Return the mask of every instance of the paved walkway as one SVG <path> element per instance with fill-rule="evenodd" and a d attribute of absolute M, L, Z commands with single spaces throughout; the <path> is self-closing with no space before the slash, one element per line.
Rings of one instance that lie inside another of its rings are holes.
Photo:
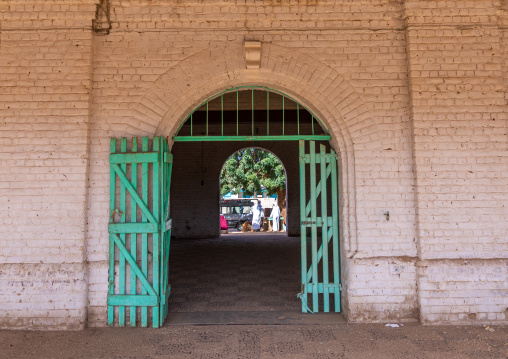
<path fill-rule="evenodd" d="M 346 358 L 399 358 L 403 359 L 432 358 L 463 359 L 508 358 L 508 328 L 494 327 L 495 331 L 491 332 L 480 326 L 470 327 L 425 327 L 407 324 L 400 328 L 392 328 L 379 324 L 364 325 L 339 324 L 335 325 L 305 325 L 275 326 L 263 325 L 255 326 L 243 325 L 221 326 L 166 326 L 160 329 L 126 328 L 106 328 L 90 329 L 80 332 L 46 332 L 0 331 L 0 358 L 116 358 L 120 359 L 149 358 L 223 359 L 230 358 L 302 358 L 323 359 Z"/>

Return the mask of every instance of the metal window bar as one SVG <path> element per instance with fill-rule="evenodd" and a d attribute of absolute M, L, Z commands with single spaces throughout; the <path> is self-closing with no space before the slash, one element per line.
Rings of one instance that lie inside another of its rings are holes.
<path fill-rule="evenodd" d="M 284 137 L 285 131 L 285 95 L 283 95 L 282 100 L 282 134 Z"/>
<path fill-rule="evenodd" d="M 236 134 L 238 137 L 239 133 L 239 106 L 238 99 L 239 95 L 239 91 L 237 88 L 236 93 L 236 127 Z"/>
<path fill-rule="evenodd" d="M 269 111 L 270 113 L 269 108 L 269 96 L 270 92 L 269 91 L 265 91 L 267 92 L 267 135 L 269 135 Z"/>
<path fill-rule="evenodd" d="M 300 135 L 300 120 L 299 111 L 300 113 L 299 108 L 299 104 L 297 101 L 297 134 Z"/>
<path fill-rule="evenodd" d="M 251 109 L 252 117 L 252 128 L 251 133 L 253 137 L 254 135 L 254 87 L 252 88 L 251 97 L 252 102 L 251 106 L 252 110 Z"/>
<path fill-rule="evenodd" d="M 289 96 L 280 91 L 266 87 L 260 86 L 241 86 L 223 91 L 217 95 L 209 98 L 200 105 L 194 109 L 187 119 L 190 120 L 190 137 L 196 137 L 195 141 L 218 141 L 217 137 L 224 137 L 224 104 L 223 95 L 227 93 L 236 92 L 236 136 L 239 136 L 238 140 L 244 140 L 245 137 L 249 137 L 249 140 L 256 140 L 254 135 L 255 123 L 254 92 L 257 89 L 262 90 L 267 92 L 267 123 L 266 135 L 270 136 L 270 93 L 272 92 L 282 96 L 282 136 L 286 137 L 286 122 L 285 124 L 286 97 L 295 102 L 297 107 L 297 135 L 301 137 L 295 139 L 318 140 L 329 140 L 330 136 L 327 130 L 323 125 L 320 120 L 315 117 L 313 113 L 304 106 L 303 108 L 311 115 L 311 135 L 302 134 L 300 115 L 301 104 Z M 249 90 L 252 92 L 251 96 L 252 116 L 251 136 L 241 136 L 240 137 L 239 115 L 239 94 L 240 90 Z M 220 136 L 209 133 L 209 113 L 208 102 L 212 99 L 221 96 L 221 129 Z M 206 132 L 205 136 L 194 136 L 193 125 L 193 116 L 194 112 L 201 108 L 206 102 Z M 188 136 L 179 136 L 178 134 L 182 126 L 188 121 L 184 121 L 177 130 L 177 135 L 173 137 L 176 142 L 183 141 L 188 141 Z M 323 130 L 324 135 L 315 135 L 315 120 L 317 120 Z M 307 136 L 321 136 L 320 138 L 314 137 L 311 138 Z M 283 138 L 275 138 L 271 140 L 278 140 Z"/>

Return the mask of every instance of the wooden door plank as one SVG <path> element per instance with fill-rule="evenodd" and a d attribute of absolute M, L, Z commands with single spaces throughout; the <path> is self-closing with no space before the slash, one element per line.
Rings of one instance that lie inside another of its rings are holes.
<path fill-rule="evenodd" d="M 125 258 L 122 252 L 120 252 L 119 259 L 119 273 L 118 277 L 119 281 L 119 294 L 125 294 L 126 274 L 126 263 Z M 121 215 L 120 222 L 122 223 L 126 222 L 126 192 L 124 180 L 120 182 L 120 211 Z M 123 327 L 125 324 L 125 306 L 119 306 L 119 325 Z M 121 153 L 125 153 L 127 149 L 127 138 L 121 138 L 120 145 L 120 149 Z M 127 243 L 126 242 L 126 234 L 120 234 L 120 238 L 123 244 Z M 121 164 L 120 167 L 123 173 L 126 173 L 127 165 L 125 164 Z"/>
<path fill-rule="evenodd" d="M 305 140 L 299 140 L 299 159 L 300 181 L 300 209 L 301 231 L 301 288 L 302 312 L 307 314 L 308 282 L 306 274 L 307 272 L 307 227 L 303 223 L 304 219 L 306 216 L 306 175 L 305 152 Z"/>
<path fill-rule="evenodd" d="M 321 202 L 322 232 L 321 244 L 322 252 L 322 268 L 323 272 L 322 276 L 322 280 L 324 284 L 323 303 L 323 312 L 330 312 L 329 295 L 329 289 L 325 286 L 329 283 L 328 262 L 328 236 L 327 195 L 327 171 L 325 157 L 326 150 L 325 146 L 321 144 L 320 147 L 321 160 L 320 165 L 320 172 L 321 196 L 320 194 Z"/>
<path fill-rule="evenodd" d="M 160 267 L 159 269 L 160 261 L 160 237 L 159 233 L 153 233 L 152 264 L 153 264 L 152 275 L 152 279 L 156 293 L 159 295 L 159 276 Z M 158 162 L 153 164 L 153 216 L 160 224 L 160 212 L 159 208 L 160 204 L 160 175 L 160 165 Z M 153 307 L 152 312 L 152 325 L 154 328 L 158 328 L 160 319 L 159 312 L 159 307 Z M 161 137 L 155 137 L 153 140 L 153 152 L 160 152 L 160 143 Z"/>
<path fill-rule="evenodd" d="M 314 141 L 310 141 L 310 157 L 311 161 L 310 166 L 310 184 L 311 218 L 311 240 L 312 262 L 313 267 L 312 284 L 313 288 L 317 286 L 319 280 L 318 273 L 317 248 L 317 228 L 316 224 L 317 210 L 316 185 L 316 176 L 315 143 Z M 313 310 L 316 314 L 319 310 L 319 306 L 318 293 L 315 289 L 312 294 L 313 302 Z"/>
<path fill-rule="evenodd" d="M 130 251 L 134 261 L 137 263 L 137 232 L 130 232 L 130 244 L 131 246 Z M 135 200 L 133 200 L 131 195 L 130 205 L 131 203 L 131 217 L 130 219 L 131 223 L 136 224 L 137 220 L 137 205 Z M 135 162 L 131 164 L 131 182 L 134 188 L 137 190 L 137 163 Z M 136 289 L 137 283 L 136 276 L 131 267 L 130 294 L 135 296 L 137 293 Z M 131 306 L 129 310 L 130 318 L 130 326 L 135 328 L 136 324 L 136 306 Z M 132 147 L 131 152 L 135 155 L 140 155 L 137 153 L 137 138 L 133 137 L 132 140 Z"/>
<path fill-rule="evenodd" d="M 118 164 L 112 164 L 111 167 L 116 173 L 120 179 L 122 184 L 129 192 L 131 196 L 136 202 L 145 216 L 147 217 L 150 222 L 154 223 L 158 223 L 157 219 L 154 216 L 150 211 L 147 206 L 142 200 L 137 193 L 135 188 L 132 185 L 126 176 L 125 172 L 120 168 Z M 154 164 L 155 167 L 158 164 Z"/>
<path fill-rule="evenodd" d="M 337 164 L 337 157 L 334 151 L 331 151 L 331 153 L 335 159 L 331 163 L 331 169 L 332 167 L 331 176 L 332 202 L 332 215 L 333 227 L 332 225 L 333 235 L 332 247 L 333 257 L 333 262 L 334 282 L 337 286 L 334 291 L 334 300 L 335 312 L 341 312 L 340 293 L 341 290 L 340 285 L 340 268 L 339 245 L 339 241 L 338 198 Z"/>
<path fill-rule="evenodd" d="M 131 268 L 135 273 L 139 279 L 142 285 L 147 291 L 151 295 L 157 295 L 156 291 L 149 282 L 148 280 L 137 265 L 132 256 L 121 239 L 117 234 L 110 234 L 110 237 L 114 242 L 119 249 L 119 250 L 129 264 L 130 264 Z"/>
<path fill-rule="evenodd" d="M 147 232 L 141 234 L 141 266 L 142 272 L 145 277 L 148 277 L 148 236 Z M 142 163 L 141 167 L 142 175 L 142 182 L 141 186 L 142 188 L 142 201 L 146 208 L 148 204 L 148 177 L 149 163 Z M 141 308 L 141 327 L 148 327 L 148 308 L 145 306 Z M 149 142 L 148 137 L 142 137 L 142 151 L 145 152 L 149 151 Z M 148 221 L 145 213 L 142 210 L 142 216 L 141 221 L 146 224 Z M 143 286 L 141 292 L 143 294 L 147 294 L 147 291 Z"/>

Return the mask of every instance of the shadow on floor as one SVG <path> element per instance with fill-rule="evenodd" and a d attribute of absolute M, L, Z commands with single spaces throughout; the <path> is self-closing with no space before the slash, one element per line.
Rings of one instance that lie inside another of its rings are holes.
<path fill-rule="evenodd" d="M 173 240 L 171 244 L 169 275 L 171 294 L 169 301 L 170 312 L 197 312 L 244 311 L 299 311 L 302 303 L 296 296 L 300 289 L 300 238 L 288 237 L 283 233 L 239 233 L 224 235 L 219 238 L 191 240 Z"/>

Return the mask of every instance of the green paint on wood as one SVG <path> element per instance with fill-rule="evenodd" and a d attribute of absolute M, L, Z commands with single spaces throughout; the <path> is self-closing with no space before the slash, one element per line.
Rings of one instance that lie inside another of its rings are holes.
<path fill-rule="evenodd" d="M 333 150 L 327 155 L 325 145 L 320 145 L 319 154 L 315 150 L 315 144 L 312 140 L 309 144 L 309 154 L 305 153 L 305 141 L 300 141 L 300 201 L 302 254 L 301 258 L 302 282 L 302 292 L 299 296 L 302 300 L 302 309 L 304 313 L 308 311 L 307 300 L 308 294 L 312 292 L 312 312 L 317 312 L 321 310 L 325 312 L 330 312 L 330 295 L 334 295 L 334 312 L 340 312 L 340 270 L 338 233 L 337 156 Z M 310 227 L 311 241 L 311 264 L 308 263 L 306 250 L 307 244 L 307 233 Z M 328 265 L 331 258 L 333 265 L 333 283 L 330 283 L 330 273 Z M 332 211 L 331 216 L 328 212 L 328 202 L 331 194 Z M 308 174 L 310 179 L 310 191 L 306 186 L 306 178 Z M 318 228 L 321 228 L 321 241 L 318 241 Z M 318 199 L 320 203 L 320 212 L 318 217 L 317 206 Z M 320 180 L 316 185 L 316 177 L 318 173 Z M 330 254 L 329 247 L 330 242 L 332 242 L 332 249 Z M 319 300 L 322 293 L 322 309 Z M 310 192 L 308 202 L 306 196 Z"/>
<path fill-rule="evenodd" d="M 111 306 L 130 306 L 135 308 L 136 306 L 147 307 L 153 307 L 158 305 L 159 301 L 159 297 L 155 295 L 112 295 L 108 296 L 107 303 Z M 135 321 L 133 322 L 131 318 L 131 326 L 135 326 Z"/>
<path fill-rule="evenodd" d="M 131 250 L 131 254 L 135 262 L 137 258 L 137 233 L 131 232 L 130 238 Z M 137 162 L 131 163 L 131 182 L 133 186 L 137 192 Z M 136 295 L 136 286 L 137 282 L 135 273 L 131 270 L 130 293 L 132 295 Z M 131 201 L 131 216 L 130 221 L 134 224 L 137 220 L 137 208 L 136 201 Z M 131 306 L 129 310 L 130 316 L 130 326 L 135 328 L 136 324 L 136 306 Z M 137 151 L 137 138 L 132 138 L 132 151 L 135 155 Z"/>
<path fill-rule="evenodd" d="M 142 245 L 141 254 L 142 259 L 141 262 L 141 269 L 144 276 L 148 278 L 148 232 L 146 232 L 141 234 L 141 247 Z M 148 163 L 142 163 L 142 202 L 145 207 L 148 205 L 148 170 L 149 166 Z M 148 309 L 145 305 L 141 309 L 141 327 L 148 327 Z M 142 142 L 142 152 L 149 152 L 149 142 L 148 137 L 143 137 Z M 147 223 L 148 221 L 146 214 L 142 210 L 142 214 L 141 223 Z M 147 290 L 142 286 L 141 293 L 143 294 L 147 294 Z"/>
<path fill-rule="evenodd" d="M 109 233 L 119 233 L 123 234 L 130 233 L 157 233 L 159 229 L 159 223 L 116 223 L 114 224 L 109 224 Z"/>
<path fill-rule="evenodd" d="M 168 276 L 169 238 L 170 231 L 166 229 L 169 217 L 169 177 L 172 164 L 172 157 L 166 140 L 160 136 L 153 139 L 153 149 L 149 149 L 149 138 L 143 137 L 140 153 L 137 139 L 132 139 L 132 145 L 129 152 L 126 139 L 122 138 L 120 142 L 120 153 L 116 153 L 116 139 L 111 139 L 110 174 L 110 210 L 111 214 L 109 226 L 110 242 L 108 305 L 108 325 L 126 326 L 126 307 L 129 307 L 129 319 L 127 323 L 133 327 L 137 325 L 137 318 L 140 313 L 141 326 L 148 327 L 148 307 L 152 308 L 152 327 L 159 327 L 163 322 L 167 314 L 167 298 L 170 292 L 167 280 Z M 152 272 L 147 271 L 151 252 Z M 118 308 L 118 322 L 114 319 L 115 307 Z M 138 240 L 141 247 L 139 256 Z M 115 250 L 119 255 L 115 259 Z M 140 284 L 140 292 L 136 289 Z M 149 191 L 150 185 L 154 191 Z"/>
<path fill-rule="evenodd" d="M 114 154 L 110 154 L 109 163 L 112 164 L 129 164 L 146 163 L 144 162 L 151 163 L 156 163 L 159 159 L 159 153 L 148 152 L 150 153 L 130 153 Z"/>
<path fill-rule="evenodd" d="M 307 284 L 309 280 L 306 278 L 307 266 L 307 230 L 306 226 L 302 224 L 301 227 L 301 286 L 302 312 L 307 313 L 308 288 Z M 305 141 L 300 139 L 299 143 L 300 185 L 300 218 L 302 223 L 306 216 L 305 212 L 306 204 L 306 174 L 305 151 Z"/>
<path fill-rule="evenodd" d="M 126 272 L 126 263 L 124 255 L 122 251 L 120 252 L 119 267 L 119 294 L 125 294 Z M 120 209 L 121 217 L 120 222 L 126 222 L 126 199 L 125 182 L 121 180 L 120 187 Z M 125 307 L 120 305 L 119 310 L 119 325 L 123 327 L 125 324 Z M 125 153 L 127 150 L 127 138 L 121 138 L 120 147 L 121 153 Z M 121 242 L 125 245 L 126 241 L 126 234 L 120 234 L 120 238 Z M 124 174 L 126 172 L 127 164 L 121 164 L 121 170 Z"/>

